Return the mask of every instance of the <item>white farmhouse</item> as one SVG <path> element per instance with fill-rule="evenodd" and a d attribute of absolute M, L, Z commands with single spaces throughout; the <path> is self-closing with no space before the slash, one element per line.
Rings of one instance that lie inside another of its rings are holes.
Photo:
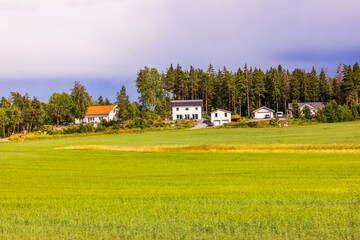
<path fill-rule="evenodd" d="M 273 118 L 274 117 L 274 113 L 275 111 L 269 108 L 263 106 L 259 108 L 254 111 L 253 110 L 253 115 L 255 119 L 265 119 L 266 116 L 269 115 L 269 118 Z"/>
<path fill-rule="evenodd" d="M 98 123 L 103 119 L 107 120 L 105 121 L 110 121 L 116 119 L 116 115 L 117 111 L 116 105 L 107 105 L 103 106 L 91 106 L 87 108 L 87 110 L 86 115 L 84 119 L 75 119 L 75 124 L 84 123 Z"/>
<path fill-rule="evenodd" d="M 217 108 L 217 109 L 211 112 L 211 122 L 214 123 L 215 126 L 220 126 L 224 124 L 225 123 L 230 123 L 231 121 L 231 113 L 233 112 L 225 110 Z"/>
<path fill-rule="evenodd" d="M 171 100 L 172 112 L 172 120 L 191 119 L 196 119 L 194 120 L 202 119 L 202 111 L 203 101 L 201 100 L 173 100 L 172 102 Z"/>
<path fill-rule="evenodd" d="M 301 102 L 299 103 L 298 104 L 301 111 L 302 113 L 305 106 L 308 106 L 310 108 L 312 116 L 316 114 L 318 109 L 320 109 L 324 108 L 327 104 L 327 102 Z M 292 116 L 292 103 L 289 103 L 288 106 L 288 116 Z"/>

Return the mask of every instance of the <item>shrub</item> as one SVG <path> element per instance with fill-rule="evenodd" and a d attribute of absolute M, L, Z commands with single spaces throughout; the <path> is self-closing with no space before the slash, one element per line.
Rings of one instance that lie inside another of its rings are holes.
<path fill-rule="evenodd" d="M 99 127 L 95 128 L 95 132 L 102 132 L 106 131 L 106 127 L 104 126 L 97 126 Z"/>
<path fill-rule="evenodd" d="M 292 114 L 294 118 L 301 118 L 301 111 L 299 106 L 296 100 L 295 99 L 292 103 Z"/>
<path fill-rule="evenodd" d="M 305 105 L 302 111 L 303 115 L 306 119 L 311 120 L 313 116 L 312 117 L 312 113 L 311 110 L 309 106 Z"/>
<path fill-rule="evenodd" d="M 95 129 L 94 126 L 90 123 L 86 124 L 80 124 L 79 131 L 81 133 L 94 132 Z"/>
<path fill-rule="evenodd" d="M 4 128 L 0 127 L 0 138 L 5 138 L 5 134 L 3 129 Z"/>
<path fill-rule="evenodd" d="M 129 125 L 128 123 L 128 127 L 132 129 L 133 128 L 141 128 L 139 129 L 149 128 L 150 126 L 150 122 L 152 123 L 152 121 L 148 121 L 146 119 L 140 118 L 136 117 L 138 118 L 135 118 Z"/>
<path fill-rule="evenodd" d="M 166 127 L 166 124 L 163 122 L 157 122 L 156 124 L 155 122 L 155 127 L 157 127 L 158 128 L 159 127 L 163 127 L 161 128 Z"/>
<path fill-rule="evenodd" d="M 75 127 L 66 127 L 68 128 L 64 128 L 62 132 L 62 134 L 71 134 L 78 133 L 79 131 L 79 129 Z"/>
<path fill-rule="evenodd" d="M 274 118 L 270 120 L 269 125 L 273 126 L 277 126 L 278 125 L 278 121 L 279 119 L 278 118 L 274 119 Z"/>

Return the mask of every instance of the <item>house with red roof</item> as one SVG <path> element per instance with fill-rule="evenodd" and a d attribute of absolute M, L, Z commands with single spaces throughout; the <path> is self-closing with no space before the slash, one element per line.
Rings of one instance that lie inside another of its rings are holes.
<path fill-rule="evenodd" d="M 103 106 L 91 106 L 87 108 L 87 111 L 84 119 L 75 119 L 75 124 L 86 123 L 99 123 L 103 118 L 107 121 L 116 120 L 117 106 L 115 105 L 107 105 Z"/>

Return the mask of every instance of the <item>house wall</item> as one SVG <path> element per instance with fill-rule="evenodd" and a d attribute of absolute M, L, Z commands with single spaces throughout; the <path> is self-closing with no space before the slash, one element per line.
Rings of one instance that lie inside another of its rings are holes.
<path fill-rule="evenodd" d="M 231 121 L 231 113 L 228 113 L 221 111 L 217 110 L 218 111 L 211 112 L 211 122 L 214 123 L 215 126 L 220 126 L 224 124 L 225 123 L 230 123 Z M 228 115 L 225 118 L 225 113 Z M 216 116 L 217 113 L 217 118 Z"/>
<path fill-rule="evenodd" d="M 190 115 L 190 119 L 196 119 L 202 119 L 202 107 L 198 106 L 200 107 L 172 107 L 172 114 L 173 120 L 186 119 L 186 115 Z M 193 114 L 197 114 L 197 118 L 196 117 L 194 118 Z M 178 118 L 179 116 L 180 114 L 182 118 Z M 188 110 L 185 109 L 188 108 Z"/>
<path fill-rule="evenodd" d="M 265 109 L 262 110 L 258 112 L 255 112 L 254 114 L 254 118 L 257 119 L 264 119 L 265 117 L 265 115 L 269 114 L 271 119 L 272 117 L 273 119 L 274 115 L 273 112 L 265 110 Z"/>
<path fill-rule="evenodd" d="M 98 123 L 102 120 L 100 119 L 105 119 L 106 121 L 110 121 L 115 119 L 116 121 L 116 108 L 115 108 L 108 114 L 100 114 L 90 115 L 86 115 L 84 119 L 80 120 L 81 119 L 75 119 L 75 124 L 86 123 Z"/>

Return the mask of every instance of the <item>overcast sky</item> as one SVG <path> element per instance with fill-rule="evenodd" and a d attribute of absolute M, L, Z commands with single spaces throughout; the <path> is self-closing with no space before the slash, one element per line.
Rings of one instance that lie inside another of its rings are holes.
<path fill-rule="evenodd" d="M 308 70 L 314 65 L 318 70 L 328 67 L 333 76 L 338 63 L 352 64 L 360 60 L 360 0 L 184 0 L 0 0 L 0 96 L 7 96 L 10 91 L 29 92 L 31 96 L 37 96 L 45 102 L 53 92 L 69 91 L 76 79 L 86 85 L 91 95 L 96 99 L 100 94 L 113 100 L 121 85 L 126 84 L 131 100 L 136 100 L 137 96 L 133 82 L 139 69 L 145 66 L 155 67 L 164 72 L 170 63 L 180 64 L 187 69 L 191 65 L 205 69 L 210 62 L 217 68 L 227 67 L 232 70 L 243 67 L 245 63 L 265 69 L 280 64 L 289 69 L 299 67 Z"/>

